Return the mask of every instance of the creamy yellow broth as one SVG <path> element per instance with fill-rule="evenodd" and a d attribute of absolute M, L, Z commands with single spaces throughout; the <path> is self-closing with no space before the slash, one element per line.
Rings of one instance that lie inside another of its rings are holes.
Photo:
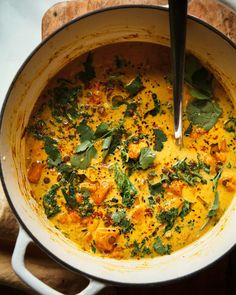
<path fill-rule="evenodd" d="M 236 114 L 235 107 L 223 88 L 196 60 L 187 59 L 186 78 L 184 89 L 184 146 L 181 150 L 175 145 L 173 125 L 173 112 L 172 89 L 170 74 L 169 49 L 158 45 L 142 43 L 124 43 L 100 48 L 71 62 L 50 81 L 40 96 L 32 114 L 26 134 L 26 163 L 33 196 L 41 209 L 41 214 L 46 214 L 52 224 L 82 249 L 96 255 L 120 259 L 151 257 L 168 254 L 181 248 L 196 240 L 215 225 L 229 205 L 235 193 L 236 185 L 236 167 L 235 146 Z M 210 119 L 216 117 L 215 122 L 202 123 L 213 109 L 206 108 L 206 113 L 198 124 L 191 116 L 191 106 L 195 100 L 199 106 L 200 100 L 204 104 L 211 102 L 216 109 Z"/>

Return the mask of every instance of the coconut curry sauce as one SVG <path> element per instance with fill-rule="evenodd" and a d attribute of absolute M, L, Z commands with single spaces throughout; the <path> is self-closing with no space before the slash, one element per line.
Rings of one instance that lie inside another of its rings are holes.
<path fill-rule="evenodd" d="M 158 45 L 141 43 L 123 43 L 100 48 L 78 58 L 68 65 L 51 80 L 40 96 L 30 119 L 26 135 L 26 163 L 33 196 L 52 224 L 82 249 L 100 256 L 122 259 L 149 257 L 168 254 L 183 247 L 196 240 L 215 225 L 229 205 L 235 193 L 236 185 L 236 112 L 233 104 L 222 87 L 208 70 L 193 56 L 188 56 L 186 62 L 184 96 L 184 147 L 180 150 L 175 144 L 173 126 L 173 113 L 172 86 L 170 72 L 169 49 Z"/>

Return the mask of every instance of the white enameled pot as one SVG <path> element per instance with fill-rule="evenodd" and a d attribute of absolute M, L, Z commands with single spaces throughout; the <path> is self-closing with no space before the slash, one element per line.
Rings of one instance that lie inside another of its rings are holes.
<path fill-rule="evenodd" d="M 38 97 L 50 78 L 54 76 L 63 66 L 81 54 L 99 46 L 116 42 L 139 41 L 158 43 L 169 46 L 169 35 L 168 10 L 163 8 L 151 6 L 123 6 L 93 12 L 74 20 L 53 34 L 39 45 L 24 63 L 17 74 L 9 90 L 4 103 L 1 115 L 0 155 L 1 159 L 0 173 L 3 187 L 11 207 L 20 225 L 20 230 L 12 260 L 13 268 L 20 278 L 38 292 L 42 294 L 61 294 L 46 285 L 31 274 L 24 266 L 24 256 L 27 245 L 32 241 L 38 245 L 50 256 L 58 262 L 71 270 L 85 275 L 90 281 L 89 285 L 81 294 L 94 294 L 105 286 L 121 284 L 133 286 L 144 285 L 152 285 L 184 277 L 193 273 L 211 264 L 233 247 L 236 242 L 236 198 L 215 227 L 194 243 L 170 255 L 152 259 L 130 260 L 119 260 L 95 257 L 79 250 L 58 231 L 52 227 L 46 218 L 37 213 L 37 205 L 30 195 L 30 189 L 26 176 L 25 161 L 25 143 L 23 134 L 33 107 Z M 222 82 L 232 97 L 236 100 L 236 46 L 228 39 L 211 27 L 197 19 L 188 17 L 187 49 L 198 57 L 210 67 Z"/>

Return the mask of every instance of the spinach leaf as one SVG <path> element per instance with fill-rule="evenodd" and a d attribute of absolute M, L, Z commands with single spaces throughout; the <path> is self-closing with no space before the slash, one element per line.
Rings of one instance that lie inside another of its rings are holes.
<path fill-rule="evenodd" d="M 192 56 L 188 56 L 186 59 L 185 72 L 185 81 L 190 87 L 190 92 L 191 96 L 197 99 L 202 100 L 210 99 L 212 96 L 213 91 L 212 82 L 213 78 L 212 74 L 205 69 L 200 63 L 197 59 Z"/>
<path fill-rule="evenodd" d="M 184 135 L 186 136 L 190 136 L 193 130 L 193 125 L 191 122 L 186 130 L 185 129 Z"/>
<path fill-rule="evenodd" d="M 139 160 L 140 167 L 144 170 L 145 170 L 151 166 L 153 164 L 156 157 L 156 153 L 154 152 L 150 149 L 146 147 L 142 148 L 141 148 Z"/>
<path fill-rule="evenodd" d="M 89 143 L 84 142 L 76 148 L 76 151 L 79 150 L 71 159 L 71 165 L 76 168 L 79 169 L 87 169 L 90 165 L 91 164 L 91 160 L 97 155 L 97 151 L 91 142 L 87 142 Z M 85 148 L 84 143 L 86 143 L 87 147 L 86 148 L 84 151 L 81 151 L 81 147 L 82 145 L 83 149 Z"/>
<path fill-rule="evenodd" d="M 215 176 L 212 180 L 213 184 L 212 191 L 213 189 L 214 195 L 214 200 L 211 208 L 209 212 L 208 213 L 208 217 L 212 217 L 216 215 L 218 209 L 220 204 L 219 203 L 219 192 L 217 191 L 219 180 L 222 174 L 223 168 L 224 167 L 222 167 Z"/>
<path fill-rule="evenodd" d="M 44 145 L 45 152 L 48 154 L 48 163 L 49 167 L 55 167 L 59 165 L 62 161 L 61 155 L 57 147 L 57 141 L 50 137 L 46 136 L 44 136 L 43 139 L 45 144 Z"/>
<path fill-rule="evenodd" d="M 165 228 L 164 233 L 171 229 L 172 229 L 173 226 L 175 221 L 178 216 L 178 209 L 176 208 L 171 208 L 170 210 L 166 211 L 161 211 L 160 214 L 157 215 L 157 219 L 163 224 L 166 224 Z"/>
<path fill-rule="evenodd" d="M 162 182 L 157 182 L 159 183 L 151 184 L 149 182 L 149 191 L 152 196 L 157 196 L 155 195 L 161 194 L 161 196 L 164 192 L 164 190 Z"/>
<path fill-rule="evenodd" d="M 129 179 L 122 171 L 116 163 L 113 167 L 115 180 L 119 190 L 122 197 L 122 202 L 125 207 L 129 208 L 133 205 L 135 198 L 135 196 L 138 192 L 134 185 L 133 185 Z"/>
<path fill-rule="evenodd" d="M 162 130 L 158 129 L 153 129 L 153 132 L 155 137 L 155 141 L 154 150 L 157 151 L 161 151 L 163 148 L 164 147 L 163 142 L 166 142 L 167 141 L 167 137 L 165 133 Z"/>
<path fill-rule="evenodd" d="M 129 232 L 133 229 L 133 224 L 129 221 L 131 220 L 127 219 L 125 210 L 119 210 L 114 212 L 111 217 L 113 222 L 113 225 L 116 226 L 120 226 L 121 228 L 121 232 L 125 234 Z"/>
<path fill-rule="evenodd" d="M 85 84 L 88 84 L 91 80 L 95 78 L 96 76 L 95 70 L 92 64 L 93 62 L 93 56 L 91 52 L 87 55 L 87 57 L 84 63 L 83 62 L 84 70 L 76 74 L 76 78 L 80 80 Z"/>
<path fill-rule="evenodd" d="M 187 115 L 189 120 L 192 124 L 202 128 L 208 131 L 215 125 L 218 119 L 221 115 L 222 114 L 222 110 L 216 102 L 207 100 L 192 100 L 187 106 Z"/>
<path fill-rule="evenodd" d="M 219 207 L 219 194 L 217 190 L 214 195 L 214 201 L 211 208 L 208 213 L 208 217 L 212 217 L 215 216 Z"/>
<path fill-rule="evenodd" d="M 185 216 L 189 213 L 191 209 L 191 205 L 189 201 L 186 200 L 185 199 L 181 210 L 179 215 L 182 219 L 183 220 Z"/>
<path fill-rule="evenodd" d="M 157 236 L 153 245 L 153 248 L 158 254 L 163 255 L 170 254 L 171 248 L 171 246 L 169 245 L 163 245 L 161 238 L 158 235 L 158 238 Z"/>
<path fill-rule="evenodd" d="M 50 189 L 43 197 L 43 204 L 46 216 L 48 217 L 46 218 L 50 218 L 54 216 L 60 212 L 61 211 L 59 206 L 58 206 L 57 202 L 55 198 L 56 198 L 56 194 L 60 186 L 58 184 L 54 184 Z"/>
<path fill-rule="evenodd" d="M 132 117 L 137 109 L 137 103 L 132 102 L 134 103 L 126 103 L 127 107 L 125 112 L 124 117 Z"/>
<path fill-rule="evenodd" d="M 76 125 L 76 129 L 80 136 L 80 141 L 83 142 L 87 140 L 91 141 L 93 139 L 94 135 L 94 133 L 92 129 L 87 124 L 87 122 L 84 118 L 77 127 Z"/>
<path fill-rule="evenodd" d="M 160 111 L 160 102 L 157 98 L 157 95 L 153 93 L 152 96 L 152 97 L 154 104 L 154 108 L 148 111 L 144 114 L 144 118 L 146 118 L 149 114 L 153 116 L 156 116 Z"/>
<path fill-rule="evenodd" d="M 122 105 L 127 103 L 126 102 L 123 98 L 124 97 L 120 96 L 116 95 L 118 96 L 113 96 L 112 99 L 112 109 L 116 109 Z"/>
<path fill-rule="evenodd" d="M 76 208 L 78 204 L 76 200 L 76 190 L 74 186 L 72 185 L 70 185 L 68 191 L 68 193 L 65 188 L 61 188 L 63 189 L 61 190 L 63 194 L 66 201 L 67 206 L 71 207 L 72 208 Z"/>
<path fill-rule="evenodd" d="M 232 133 L 236 132 L 236 118 L 232 117 L 231 118 L 230 116 L 228 120 L 224 122 L 224 129 L 229 132 L 234 132 Z"/>
<path fill-rule="evenodd" d="M 135 96 L 144 88 L 142 81 L 140 77 L 141 76 L 138 76 L 128 84 L 125 85 L 125 89 L 129 92 L 130 96 L 134 97 Z"/>

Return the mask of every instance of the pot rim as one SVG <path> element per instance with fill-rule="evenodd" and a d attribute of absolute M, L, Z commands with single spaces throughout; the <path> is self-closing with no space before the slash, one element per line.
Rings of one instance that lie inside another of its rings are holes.
<path fill-rule="evenodd" d="M 163 285 L 175 282 L 186 278 L 196 274 L 203 270 L 208 268 L 221 259 L 236 247 L 236 244 L 212 262 L 195 271 L 189 273 L 180 277 L 160 282 L 152 283 L 123 283 L 105 279 L 95 276 L 89 274 L 79 269 L 75 268 L 63 260 L 55 255 L 37 239 L 34 235 L 28 228 L 21 217 L 17 212 L 12 201 L 5 182 L 4 177 L 2 166 L 2 160 L 0 157 L 0 176 L 2 187 L 10 207 L 20 225 L 29 236 L 35 244 L 51 258 L 58 263 L 64 267 L 71 271 L 82 275 L 88 278 L 94 279 L 98 281 L 119 286 L 135 286 L 135 287 Z M 61 31 L 62 31 L 74 23 L 91 16 L 105 12 L 110 11 L 122 9 L 151 9 L 164 11 L 168 11 L 168 8 L 166 7 L 154 5 L 138 4 L 128 4 L 126 5 L 119 5 L 97 9 L 84 14 L 73 19 L 64 24 L 40 42 L 33 50 L 24 61 L 16 73 L 9 87 L 2 104 L 0 115 L 0 130 L 2 129 L 2 125 L 6 107 L 8 99 L 13 88 L 18 78 L 25 67 L 28 63 L 40 49 L 42 47 L 50 40 Z M 224 34 L 209 24 L 195 16 L 189 15 L 188 14 L 187 18 L 192 20 L 205 27 L 223 39 L 234 49 L 236 49 L 236 44 Z"/>

